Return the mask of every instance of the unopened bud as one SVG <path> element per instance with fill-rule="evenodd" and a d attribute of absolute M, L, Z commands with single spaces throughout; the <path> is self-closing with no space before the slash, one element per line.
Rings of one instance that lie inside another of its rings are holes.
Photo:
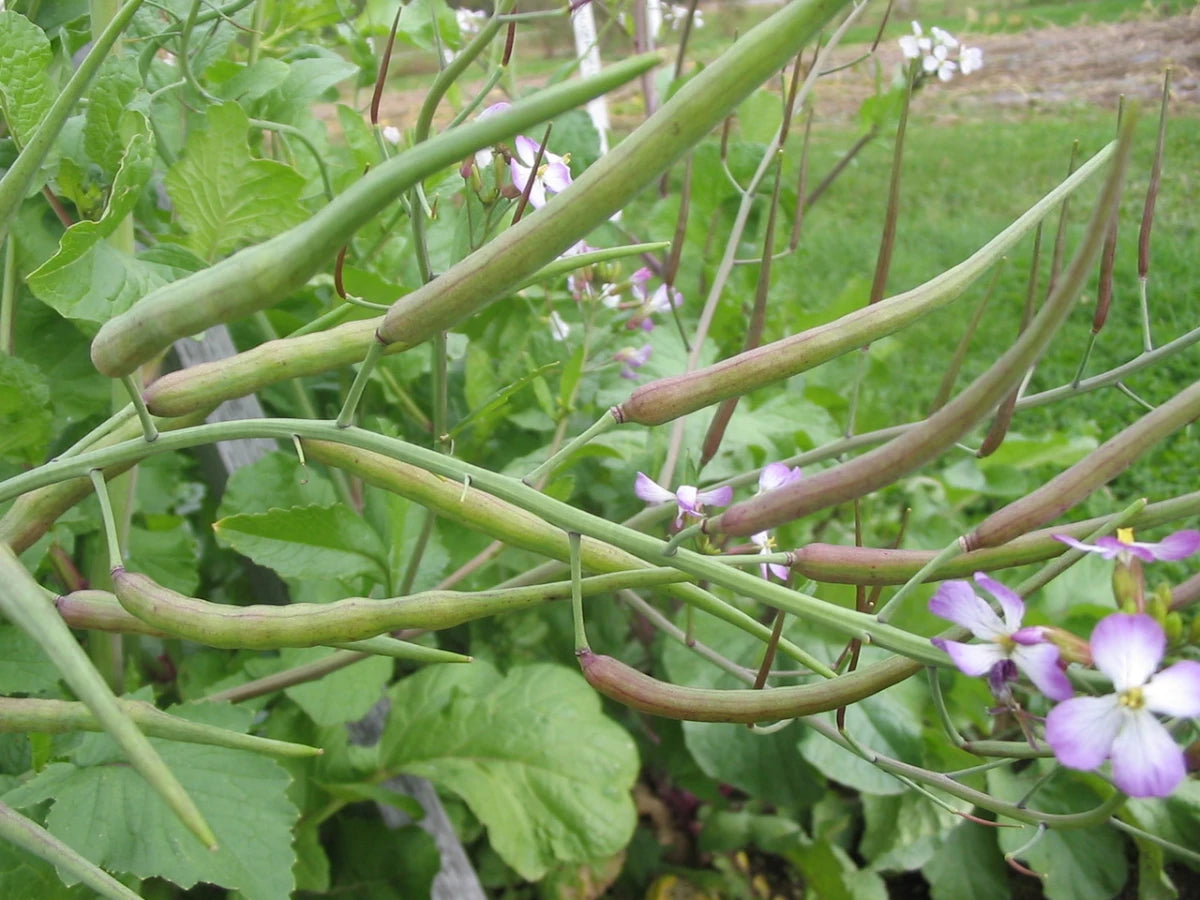
<path fill-rule="evenodd" d="M 1187 643 L 1190 645 L 1200 644 L 1200 616 L 1197 616 L 1192 619 L 1188 633 L 1188 638 Z"/>
<path fill-rule="evenodd" d="M 1115 565 L 1112 576 L 1112 584 L 1114 597 L 1119 608 L 1124 612 L 1131 614 L 1142 612 L 1145 604 L 1143 579 L 1139 561 L 1133 559 L 1128 563 L 1118 560 Z"/>
<path fill-rule="evenodd" d="M 1184 626 L 1182 618 L 1178 612 L 1169 612 L 1166 616 L 1163 624 L 1169 647 L 1179 645 L 1184 633 Z"/>
<path fill-rule="evenodd" d="M 1092 656 L 1090 646 L 1087 641 L 1070 632 L 1056 626 L 1042 626 L 1042 635 L 1044 639 L 1058 648 L 1060 653 L 1060 659 L 1065 663 L 1075 662 L 1087 666 L 1092 665 Z"/>

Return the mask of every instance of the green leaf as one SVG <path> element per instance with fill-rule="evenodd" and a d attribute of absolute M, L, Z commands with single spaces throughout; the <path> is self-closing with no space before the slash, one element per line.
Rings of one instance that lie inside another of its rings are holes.
<path fill-rule="evenodd" d="M 385 687 L 392 675 L 393 662 L 387 657 L 372 657 L 356 664 L 328 674 L 318 680 L 285 688 L 285 693 L 319 726 L 337 725 L 362 718 L 381 698 Z M 326 648 L 283 649 L 277 658 L 248 660 L 246 670 L 255 678 L 318 660 L 335 652 Z"/>
<path fill-rule="evenodd" d="M 783 855 L 804 874 L 809 896 L 818 897 L 822 900 L 887 900 L 888 891 L 881 877 L 871 870 L 860 870 L 846 852 L 838 845 L 824 839 L 815 841 L 800 841 L 797 846 L 780 851 Z"/>
<path fill-rule="evenodd" d="M 0 693 L 7 695 L 20 693 L 34 695 L 53 689 L 58 684 L 59 676 L 57 668 L 35 641 L 15 626 L 3 622 L 0 626 Z"/>
<path fill-rule="evenodd" d="M 996 829 L 965 820 L 952 830 L 930 859 L 921 869 L 922 874 L 930 884 L 933 900 L 956 900 L 969 896 L 975 900 L 1006 900 L 1010 895 L 1008 876 L 1009 870 L 998 847 Z"/>
<path fill-rule="evenodd" d="M 98 221 L 78 221 L 63 234 L 58 252 L 29 275 L 29 287 L 38 298 L 68 318 L 81 319 L 99 324 L 124 311 L 143 295 L 173 277 L 173 272 L 130 256 L 105 242 L 132 211 L 153 170 L 154 158 L 154 141 L 149 122 L 141 113 L 127 112 L 122 115 L 120 132 L 126 144 L 104 213 Z"/>
<path fill-rule="evenodd" d="M 560 862 L 587 861 L 610 856 L 626 846 L 637 820 L 630 791 L 638 771 L 637 755 L 630 736 L 602 715 L 599 698 L 578 673 L 564 667 L 546 664 L 516 667 L 503 677 L 489 664 L 477 661 L 469 666 L 431 668 L 415 674 L 391 688 L 392 710 L 380 744 L 382 757 L 389 768 L 425 777 L 462 797 L 487 829 L 493 849 L 524 878 L 535 881 Z"/>
<path fill-rule="evenodd" d="M 221 850 L 212 853 L 186 830 L 141 777 L 127 766 L 111 764 L 122 758 L 106 736 L 96 735 L 87 739 L 109 747 L 108 762 L 85 767 L 64 763 L 52 764 L 23 786 L 5 795 L 4 801 L 19 809 L 46 800 L 55 801 L 46 820 L 47 829 L 87 858 L 112 871 L 129 872 L 141 878 L 160 876 L 186 888 L 202 880 L 238 890 L 251 900 L 275 900 L 288 895 L 293 888 L 291 830 L 299 812 L 285 794 L 292 777 L 276 761 L 247 752 L 207 746 L 151 740 L 194 798 L 217 835 Z M 250 717 L 217 704 L 172 709 L 177 716 L 227 727 L 234 717 L 245 726 Z"/>
<path fill-rule="evenodd" d="M 0 110 L 9 128 L 24 145 L 51 105 L 55 92 L 47 73 L 53 60 L 50 45 L 42 30 L 24 16 L 12 11 L 0 11 L 0 57 L 4 62 L 0 69 Z"/>
<path fill-rule="evenodd" d="M 182 527 L 153 531 L 134 526 L 130 531 L 128 563 L 131 568 L 144 574 L 165 587 L 186 595 L 192 595 L 199 586 L 199 543 L 189 531 Z"/>
<path fill-rule="evenodd" d="M 295 454 L 275 451 L 233 473 L 227 483 L 217 513 L 218 519 L 246 513 L 264 513 L 273 508 L 287 509 L 296 507 L 332 505 L 336 500 L 336 492 L 327 478 L 316 469 L 302 465 Z"/>
<path fill-rule="evenodd" d="M 740 104 L 737 110 L 737 122 L 743 139 L 750 142 L 766 145 L 772 141 L 778 133 L 782 122 L 783 106 L 780 96 L 776 92 L 759 89 Z"/>
<path fill-rule="evenodd" d="M 921 726 L 927 695 L 921 685 L 910 679 L 847 708 L 846 731 L 860 744 L 894 758 L 916 764 L 922 763 Z M 904 784 L 850 752 L 816 734 L 809 733 L 801 745 L 800 751 L 806 760 L 830 779 L 865 793 L 884 795 L 900 794 L 908 789 Z M 832 713 L 827 715 L 832 723 Z"/>
<path fill-rule="evenodd" d="M 118 171 L 127 156 L 126 109 L 142 88 L 142 81 L 138 73 L 136 59 L 131 55 L 113 56 L 105 60 L 88 95 L 83 136 L 83 144 L 88 157 L 109 175 Z"/>
<path fill-rule="evenodd" d="M 1020 851 L 1018 859 L 1042 876 L 1045 895 L 1052 900 L 1087 900 L 1091 898 L 1115 896 L 1127 880 L 1126 846 L 1123 837 L 1113 829 L 1103 826 L 1074 829 L 1049 829 L 1039 835 L 1036 826 L 1025 825 L 1019 828 L 1001 828 L 998 839 L 1001 850 L 1007 853 Z M 1100 804 L 1101 798 L 1091 787 L 1091 778 L 1060 770 L 1056 777 L 1038 787 L 1040 780 L 1058 766 L 1053 760 L 1041 760 L 1017 773 L 1009 769 L 993 769 L 987 773 L 988 792 L 1007 802 L 1025 801 L 1030 807 L 1053 813 L 1080 812 Z M 1036 793 L 1026 802 L 1026 796 L 1036 787 Z"/>
<path fill-rule="evenodd" d="M 165 184 L 180 219 L 188 233 L 185 245 L 210 263 L 241 244 L 265 240 L 305 220 L 309 214 L 299 202 L 306 179 L 288 165 L 271 160 L 251 158 L 247 137 L 249 120 L 239 105 L 227 103 L 208 107 L 205 127 L 194 130 L 189 136 L 183 158 L 168 170 Z"/>
<path fill-rule="evenodd" d="M 407 900 L 430 897 L 434 878 L 440 870 L 440 855 L 432 837 L 419 826 L 412 825 L 390 830 L 377 821 L 349 819 L 340 822 L 330 849 L 333 865 L 333 896 L 364 897 L 374 900 Z"/>
<path fill-rule="evenodd" d="M 798 726 L 759 736 L 743 726 L 721 723 L 683 722 L 683 730 L 686 748 L 704 773 L 715 780 L 732 785 L 758 799 L 778 806 L 801 809 L 816 801 L 823 789 L 822 777 L 801 756 L 797 747 Z M 708 688 L 742 688 L 744 684 L 706 661 L 678 642 L 664 643 L 662 655 L 669 679 L 676 683 Z M 697 614 L 693 622 L 693 632 L 696 639 L 729 659 L 750 661 L 762 653 L 762 644 L 753 637 L 710 616 Z"/>
<path fill-rule="evenodd" d="M 16 357 L 0 354 L 0 460 L 31 465 L 43 461 L 50 437 L 53 418 L 50 386 L 36 367 Z"/>
<path fill-rule="evenodd" d="M 911 791 L 902 794 L 880 797 L 867 794 L 862 797 L 866 827 L 859 851 L 877 872 L 901 872 L 919 868 L 929 861 L 941 843 L 942 837 L 951 831 L 961 820 L 935 804 L 926 797 Z M 958 802 L 963 811 L 970 809 L 970 804 Z"/>
<path fill-rule="evenodd" d="M 216 536 L 229 546 L 260 564 L 273 569 L 283 577 L 348 579 L 364 575 L 385 579 L 387 553 L 378 534 L 352 511 L 340 505 L 268 510 L 260 514 L 240 514 L 218 520 L 213 526 Z"/>

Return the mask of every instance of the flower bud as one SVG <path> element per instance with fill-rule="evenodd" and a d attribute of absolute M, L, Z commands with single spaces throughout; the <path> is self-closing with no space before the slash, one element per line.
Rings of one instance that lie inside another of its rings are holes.
<path fill-rule="evenodd" d="M 1087 641 L 1068 631 L 1056 626 L 1042 626 L 1041 630 L 1043 639 L 1057 647 L 1060 652 L 1060 658 L 1064 664 L 1074 662 L 1087 666 L 1092 665 L 1092 656 L 1090 647 Z"/>
<path fill-rule="evenodd" d="M 1118 607 L 1124 612 L 1134 614 L 1142 611 L 1145 604 L 1144 593 L 1144 586 L 1140 562 L 1136 560 L 1126 562 L 1119 560 L 1115 564 L 1112 576 L 1112 584 L 1114 596 Z"/>
<path fill-rule="evenodd" d="M 1178 612 L 1168 612 L 1163 623 L 1169 646 L 1178 646 L 1181 642 L 1184 632 L 1184 626 L 1182 618 Z"/>

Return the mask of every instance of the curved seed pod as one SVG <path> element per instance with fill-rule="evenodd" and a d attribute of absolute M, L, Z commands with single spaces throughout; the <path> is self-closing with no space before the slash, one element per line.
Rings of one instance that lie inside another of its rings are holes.
<path fill-rule="evenodd" d="M 704 522 L 703 530 L 709 534 L 749 535 L 847 501 L 883 487 L 933 459 L 959 439 L 994 408 L 1036 362 L 1071 309 L 1098 254 L 1112 214 L 1117 205 L 1132 140 L 1132 129 L 1126 124 L 1118 142 L 1112 166 L 1083 241 L 1066 273 L 1029 327 L 998 360 L 950 403 L 898 438 L 859 457 L 796 482 L 736 504 Z"/>
<path fill-rule="evenodd" d="M 303 445 L 307 457 L 348 471 L 370 484 L 418 503 L 440 516 L 512 546 L 530 550 L 561 562 L 570 559 L 566 532 L 523 508 L 474 488 L 465 493 L 463 484 L 379 453 L 321 440 L 305 439 Z M 763 640 L 770 637 L 770 628 L 731 604 L 726 603 L 697 585 L 682 582 L 671 585 L 670 592 L 676 598 Z M 615 573 L 646 569 L 650 564 L 638 557 L 604 542 L 585 536 L 580 543 L 583 566 L 592 571 Z M 782 640 L 780 650 L 804 665 L 811 665 L 811 656 L 791 641 Z"/>
<path fill-rule="evenodd" d="M 153 626 L 127 611 L 112 593 L 96 590 L 84 590 L 56 597 L 56 607 L 66 622 L 74 628 L 163 637 L 177 636 Z M 360 640 L 333 643 L 328 646 L 359 652 L 424 663 L 469 662 L 470 657 L 381 635 Z"/>
<path fill-rule="evenodd" d="M 742 353 L 691 373 L 663 378 L 637 388 L 626 401 L 614 409 L 619 421 L 656 426 L 726 399 L 793 376 L 903 328 L 958 298 L 967 288 L 1061 202 L 1108 161 L 1115 150 L 1115 143 L 1105 147 L 972 256 L 922 285 L 846 315 L 837 320 Z"/>
<path fill-rule="evenodd" d="M 702 138 L 757 87 L 784 66 L 837 10 L 847 5 L 846 0 L 799 0 L 788 4 L 741 37 L 726 53 L 693 77 L 655 113 L 536 214 L 521 221 L 473 253 L 452 270 L 397 301 L 388 312 L 377 336 L 382 343 L 420 344 L 504 295 L 530 270 L 550 261 L 621 208 L 683 153 Z"/>
<path fill-rule="evenodd" d="M 904 584 L 937 555 L 936 551 L 860 547 L 819 543 L 809 544 L 791 552 L 791 569 L 818 582 L 871 585 Z M 989 571 L 1040 562 L 1062 554 L 1067 548 L 1051 536 L 1063 534 L 1082 539 L 1106 523 L 1106 518 L 1098 517 L 1023 534 L 1001 545 L 976 549 L 946 561 L 928 576 L 930 581 L 968 577 L 977 571 Z M 1177 498 L 1148 505 L 1127 522 L 1130 528 L 1148 528 L 1200 514 L 1200 490 Z"/>
<path fill-rule="evenodd" d="M 320 755 L 324 752 L 316 747 L 250 735 L 175 717 L 146 702 L 119 698 L 118 705 L 145 735 L 178 741 L 246 750 L 284 758 L 302 758 Z M 84 703 L 55 700 L 0 698 L 0 732 L 30 732 L 58 734 L 81 730 L 88 731 L 102 731 L 102 727 Z"/>
<path fill-rule="evenodd" d="M 991 515 L 962 540 L 967 551 L 1001 544 L 1064 513 L 1130 466 L 1145 452 L 1167 436 L 1200 417 L 1200 380 L 1146 415 L 1038 489 Z"/>
<path fill-rule="evenodd" d="M 854 703 L 908 678 L 921 670 L 922 664 L 903 657 L 895 657 L 860 670 L 825 681 L 807 685 L 760 690 L 744 689 L 719 690 L 680 686 L 658 680 L 609 656 L 597 654 L 586 648 L 577 653 L 584 676 L 597 691 L 622 704 L 648 714 L 686 721 L 745 723 L 749 724 L 776 721 L 824 712 Z"/>
<path fill-rule="evenodd" d="M 402 193 L 421 180 L 483 148 L 584 103 L 632 79 L 662 61 L 658 54 L 645 54 L 614 64 L 595 77 L 564 82 L 514 104 L 509 111 L 451 129 L 402 153 L 372 170 L 309 220 L 261 244 L 243 250 L 209 268 L 155 290 L 101 328 L 92 345 L 92 362 L 101 373 L 111 377 L 124 377 L 168 347 L 175 340 L 267 308 L 304 285 L 356 231 Z"/>
<path fill-rule="evenodd" d="M 470 593 L 438 591 L 391 599 L 349 598 L 329 604 L 296 603 L 286 606 L 227 606 L 183 595 L 157 584 L 146 576 L 115 567 L 112 572 L 115 595 L 126 611 L 156 628 L 209 646 L 234 649 L 265 649 L 340 644 L 359 641 L 402 628 L 445 629 L 467 621 L 570 596 L 570 581 L 501 591 Z M 623 586 L 661 584 L 685 577 L 670 569 L 654 569 L 636 572 L 583 579 L 584 594 L 608 592 Z"/>

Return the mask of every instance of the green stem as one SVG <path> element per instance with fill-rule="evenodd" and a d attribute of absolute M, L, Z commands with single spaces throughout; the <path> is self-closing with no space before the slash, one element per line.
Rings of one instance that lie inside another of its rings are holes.
<path fill-rule="evenodd" d="M 563 531 L 576 531 L 648 560 L 664 559 L 665 542 L 592 515 L 544 495 L 513 479 L 409 443 L 351 426 L 343 428 L 336 423 L 283 419 L 261 419 L 207 424 L 162 434 L 152 445 L 139 440 L 87 452 L 67 460 L 54 461 L 0 483 L 0 501 L 44 485 L 80 475 L 97 468 L 221 440 L 262 437 L 290 440 L 293 435 L 357 447 L 396 459 L 457 482 L 469 478 L 470 484 L 535 514 Z M 945 657 L 928 644 L 928 639 L 877 621 L 873 615 L 841 608 L 732 568 L 702 554 L 680 548 L 671 561 L 680 570 L 840 632 L 876 644 L 926 663 L 945 664 Z"/>
<path fill-rule="evenodd" d="M 100 509 L 102 522 L 108 550 L 109 568 L 115 569 L 123 565 L 117 526 L 103 473 L 100 469 L 92 469 L 88 473 L 92 483 Z"/>
<path fill-rule="evenodd" d="M 589 648 L 584 622 L 582 580 L 582 568 L 580 548 L 581 536 L 578 532 L 569 532 L 568 536 L 570 551 L 570 556 L 572 611 L 573 616 L 575 647 L 576 652 Z"/>
<path fill-rule="evenodd" d="M 0 355 L 13 355 L 15 343 L 14 327 L 17 300 L 18 280 L 15 237 L 10 232 L 5 239 L 5 251 L 3 283 L 0 287 Z"/>

